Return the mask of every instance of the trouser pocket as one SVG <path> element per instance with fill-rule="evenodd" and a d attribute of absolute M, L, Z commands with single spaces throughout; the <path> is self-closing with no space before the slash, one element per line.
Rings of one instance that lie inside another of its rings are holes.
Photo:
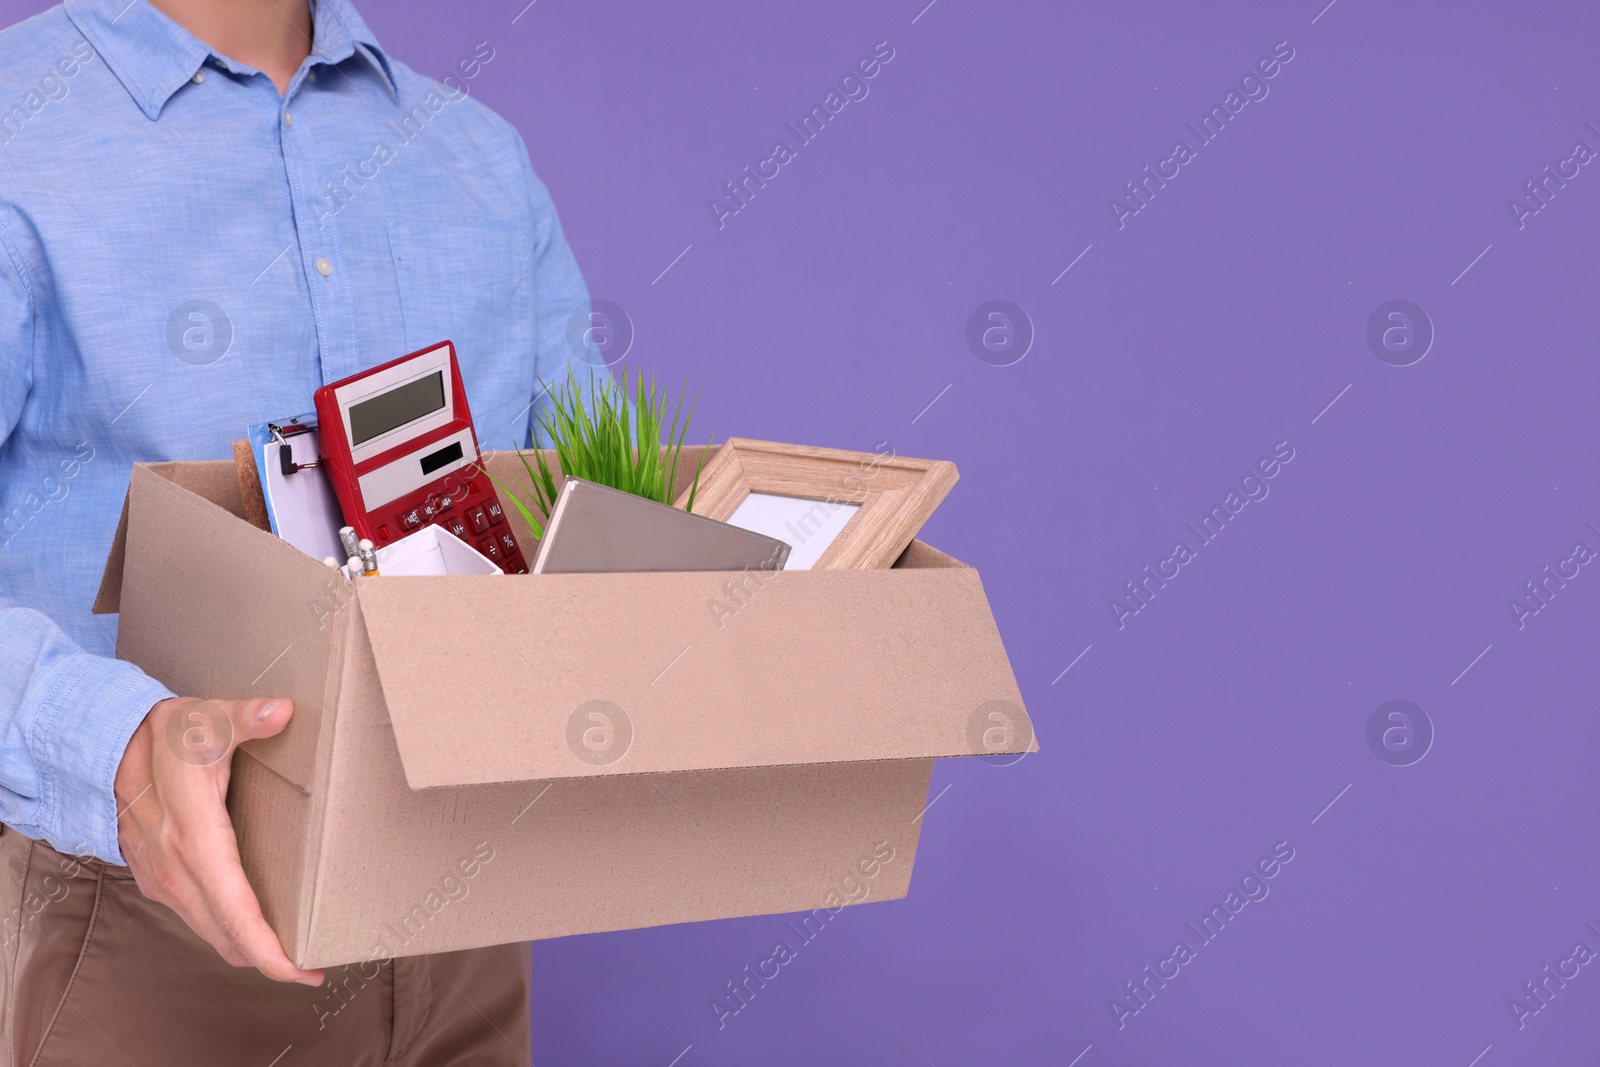
<path fill-rule="evenodd" d="M 70 1030 L 81 1023 L 67 999 L 92 935 L 102 885 L 98 862 L 83 862 L 6 828 L 0 836 L 0 929 L 3 939 L 5 999 L 10 1008 L 11 1027 L 5 1038 L 10 1064 L 20 1067 L 46 1062 L 43 1050 L 58 1030 Z"/>

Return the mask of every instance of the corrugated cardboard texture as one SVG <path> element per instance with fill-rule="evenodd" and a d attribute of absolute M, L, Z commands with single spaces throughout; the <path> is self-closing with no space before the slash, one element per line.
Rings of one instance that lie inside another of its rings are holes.
<path fill-rule="evenodd" d="M 525 578 L 380 578 L 358 582 L 358 592 L 408 779 L 414 788 L 516 780 L 973 754 L 968 733 L 974 711 L 991 700 L 1022 703 L 975 571 L 963 566 L 869 571 L 817 571 L 744 576 L 719 573 L 544 575 Z M 597 765 L 572 740 L 573 722 L 583 726 L 591 700 L 613 704 L 631 726 L 631 743 Z"/>
<path fill-rule="evenodd" d="M 214 697 L 292 696 L 298 713 L 281 738 L 248 744 L 237 758 L 230 801 L 246 871 L 273 926 L 298 964 L 316 966 L 587 932 L 762 913 L 823 909 L 903 895 L 908 887 L 933 754 L 970 752 L 968 716 L 987 700 L 1020 701 L 974 571 L 934 549 L 913 544 L 895 571 L 779 575 L 747 596 L 718 625 L 702 600 L 716 575 L 598 575 L 363 579 L 351 588 L 322 565 L 244 521 L 233 463 L 136 467 L 123 526 L 102 586 L 102 602 L 122 609 L 119 652 L 177 690 Z M 568 725 L 578 697 L 627 701 L 633 746 L 610 764 L 576 760 Z M 427 776 L 480 783 L 504 776 L 542 780 L 412 789 Z M 866 863 L 875 869 L 864 898 L 856 894 Z M 523 592 L 494 595 L 489 584 Z"/>
<path fill-rule="evenodd" d="M 360 627 L 353 627 L 343 678 L 311 928 L 292 953 L 302 966 L 319 966 L 387 955 L 410 955 L 570 934 L 820 908 L 881 842 L 893 847 L 895 859 L 871 880 L 871 901 L 903 897 L 908 888 L 932 761 L 901 761 L 413 790 L 406 783 L 370 655 L 363 653 Z M 470 878 L 461 865 L 492 854 Z"/>
<path fill-rule="evenodd" d="M 195 462 L 175 462 L 136 465 L 136 469 L 141 468 L 193 494 L 242 519 L 246 518 L 244 504 L 240 493 L 236 464 L 225 461 Z M 126 499 L 93 609 L 94 614 L 118 613 L 125 557 L 128 522 L 128 503 Z"/>
<path fill-rule="evenodd" d="M 236 831 L 241 861 L 266 918 L 292 955 L 294 946 L 306 944 L 314 882 L 311 866 L 319 852 L 318 842 L 306 831 L 318 821 L 313 816 L 313 806 L 321 807 L 322 796 L 315 800 L 242 749 L 233 760 L 228 805 Z"/>
<path fill-rule="evenodd" d="M 217 699 L 285 697 L 295 700 L 295 714 L 288 727 L 277 737 L 247 743 L 252 755 L 300 788 L 309 788 L 326 694 L 333 612 L 350 597 L 349 584 L 324 565 L 193 492 L 157 468 L 135 467 L 129 497 L 129 526 L 141 531 L 136 551 L 128 552 L 121 583 L 118 652 L 177 693 Z M 188 479 L 188 485 L 230 489 L 237 502 L 238 482 L 231 475 L 211 480 Z M 213 465 L 227 475 L 232 463 Z"/>

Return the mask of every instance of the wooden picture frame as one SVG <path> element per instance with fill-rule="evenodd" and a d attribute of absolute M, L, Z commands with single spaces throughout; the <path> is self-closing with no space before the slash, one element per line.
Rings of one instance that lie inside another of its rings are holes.
<path fill-rule="evenodd" d="M 796 569 L 795 560 L 816 557 L 809 567 L 820 569 L 870 569 L 891 567 L 958 480 L 957 468 L 950 462 L 780 443 L 732 437 L 719 446 L 701 471 L 693 512 L 727 522 L 749 502 L 765 512 L 767 523 L 760 530 L 794 545 L 789 569 Z M 787 498 L 801 513 L 778 529 L 770 528 L 783 514 L 784 502 L 771 498 Z M 802 550 L 807 539 L 828 534 L 829 540 L 819 554 Z M 678 498 L 677 507 L 687 506 L 687 490 Z"/>

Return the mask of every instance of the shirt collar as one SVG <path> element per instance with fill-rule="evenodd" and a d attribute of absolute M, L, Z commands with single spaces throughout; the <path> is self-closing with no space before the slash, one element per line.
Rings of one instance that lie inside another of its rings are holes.
<path fill-rule="evenodd" d="M 209 46 L 144 0 L 65 0 L 65 9 L 70 19 L 106 62 L 148 118 L 155 121 L 166 103 L 214 52 Z M 311 62 L 335 65 L 357 54 L 370 66 L 394 96 L 398 91 L 389 59 L 366 24 L 348 0 L 313 0 L 314 47 Z M 218 55 L 217 60 L 234 72 L 255 73 L 253 69 Z"/>
<path fill-rule="evenodd" d="M 388 58 L 375 36 L 349 0 L 312 0 L 315 45 L 312 56 L 313 61 L 331 65 L 339 63 L 353 55 L 358 55 L 368 64 L 390 90 L 391 95 L 398 97 L 398 87 Z"/>

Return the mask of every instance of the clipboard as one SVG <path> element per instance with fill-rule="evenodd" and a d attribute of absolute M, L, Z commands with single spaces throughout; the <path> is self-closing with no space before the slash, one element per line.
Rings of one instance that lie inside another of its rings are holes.
<path fill-rule="evenodd" d="M 259 475 L 271 532 L 317 560 L 331 557 L 342 562 L 346 555 L 338 534 L 343 522 L 343 513 L 323 464 L 316 414 L 309 413 L 285 419 L 248 426 L 247 435 Z"/>

